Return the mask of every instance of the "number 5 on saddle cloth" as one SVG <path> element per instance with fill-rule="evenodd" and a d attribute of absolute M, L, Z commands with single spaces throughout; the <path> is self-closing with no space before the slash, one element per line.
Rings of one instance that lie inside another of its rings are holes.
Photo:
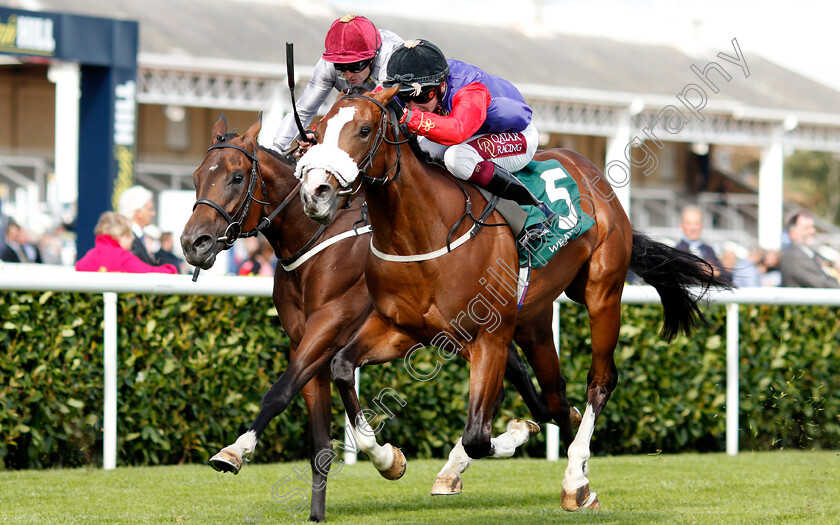
<path fill-rule="evenodd" d="M 594 219 L 582 210 L 581 205 L 582 198 L 576 183 L 566 170 L 557 160 L 552 159 L 545 161 L 531 161 L 515 175 L 536 197 L 548 205 L 556 214 L 556 218 L 543 230 L 543 234 L 536 238 L 528 237 L 528 229 L 545 221 L 545 215 L 536 206 L 496 206 L 511 226 L 516 237 L 520 268 L 538 268 L 544 266 L 554 254 L 571 241 L 590 229 L 594 224 Z M 509 211 L 512 207 L 516 217 L 511 217 Z M 488 197 L 490 192 L 479 189 Z M 586 206 L 591 210 L 592 206 Z"/>

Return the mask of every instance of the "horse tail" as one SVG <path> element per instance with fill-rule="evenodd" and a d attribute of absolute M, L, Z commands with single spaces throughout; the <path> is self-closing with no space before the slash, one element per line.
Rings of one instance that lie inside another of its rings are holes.
<path fill-rule="evenodd" d="M 711 287 L 730 290 L 733 286 L 729 280 L 714 276 L 712 264 L 690 253 L 653 240 L 639 233 L 634 230 L 630 269 L 658 291 L 664 310 L 664 321 L 661 336 L 669 342 L 681 332 L 687 335 L 699 324 L 705 324 L 705 319 L 697 304 Z M 688 290 L 692 287 L 699 288 L 699 293 L 695 295 Z"/>

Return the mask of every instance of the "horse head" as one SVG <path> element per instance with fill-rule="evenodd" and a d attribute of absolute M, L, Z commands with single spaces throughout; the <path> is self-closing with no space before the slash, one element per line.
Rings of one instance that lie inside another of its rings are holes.
<path fill-rule="evenodd" d="M 228 122 L 222 114 L 212 128 L 211 146 L 201 164 L 195 171 L 193 177 L 197 199 L 190 217 L 181 236 L 181 243 L 186 260 L 193 266 L 208 269 L 213 265 L 219 252 L 232 246 L 236 239 L 246 232 L 255 232 L 261 217 L 266 192 L 258 160 L 259 155 L 264 159 L 269 155 L 258 147 L 257 136 L 261 128 L 261 115 L 242 137 L 227 130 Z"/>
<path fill-rule="evenodd" d="M 388 123 L 396 123 L 396 114 L 387 107 L 397 93 L 399 86 L 373 93 L 351 94 L 340 97 L 316 127 L 317 145 L 311 147 L 299 162 L 295 174 L 302 182 L 300 193 L 306 214 L 311 218 L 323 224 L 332 224 L 338 210 L 348 203 L 359 191 L 363 184 L 374 184 L 387 182 L 391 169 L 387 169 L 385 155 L 379 154 L 382 141 L 395 145 L 397 130 L 388 131 Z M 368 174 L 385 173 L 383 177 L 377 178 Z M 398 163 L 391 168 L 398 170 Z"/>

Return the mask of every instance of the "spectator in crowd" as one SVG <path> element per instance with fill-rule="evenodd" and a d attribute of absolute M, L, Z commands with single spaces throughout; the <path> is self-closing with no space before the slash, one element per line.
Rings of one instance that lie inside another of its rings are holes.
<path fill-rule="evenodd" d="M 277 260 L 272 246 L 264 236 L 261 235 L 256 238 L 252 237 L 247 239 L 250 256 L 243 263 L 240 267 L 237 273 L 241 276 L 248 276 L 248 275 L 269 277 L 273 276 Z"/>
<path fill-rule="evenodd" d="M 5 241 L 0 259 L 5 262 L 18 263 L 30 262 L 26 252 L 23 247 L 25 243 L 25 235 L 21 227 L 15 221 L 10 218 L 6 224 L 5 235 Z"/>
<path fill-rule="evenodd" d="M 54 265 L 58 265 L 62 264 L 61 254 L 62 246 L 62 241 L 55 230 L 47 230 L 41 237 L 39 245 L 42 258 L 44 263 Z"/>
<path fill-rule="evenodd" d="M 372 22 L 363 16 L 348 14 L 334 21 L 325 37 L 325 50 L 316 64 L 308 84 L 297 102 L 298 114 L 303 126 L 309 125 L 319 108 L 334 88 L 339 91 L 344 91 L 354 86 L 363 86 L 368 90 L 372 90 L 384 81 L 386 74 L 386 66 L 395 47 L 403 43 L 402 39 L 391 31 L 376 28 Z M 280 124 L 273 142 L 274 148 L 280 152 L 287 150 L 298 132 L 293 114 L 289 112 Z M 309 146 L 308 142 L 300 140 L 297 155 L 301 155 Z M 306 135 L 314 139 L 314 134 L 310 131 Z"/>
<path fill-rule="evenodd" d="M 184 261 L 173 253 L 174 243 L 174 237 L 172 232 L 163 232 L 160 237 L 160 249 L 155 254 L 155 259 L 157 264 L 171 264 L 179 269 L 179 273 L 183 273 L 185 270 L 185 261 Z"/>
<path fill-rule="evenodd" d="M 148 248 L 144 228 L 151 224 L 156 212 L 154 206 L 152 192 L 141 186 L 132 186 L 121 194 L 117 211 L 131 221 L 131 228 L 134 238 L 129 250 L 146 264 L 154 266 L 155 262 Z"/>
<path fill-rule="evenodd" d="M 177 268 L 170 264 L 155 266 L 143 262 L 129 250 L 135 239 L 131 223 L 125 216 L 112 212 L 105 212 L 100 217 L 94 230 L 95 236 L 95 246 L 84 255 L 75 265 L 77 271 L 99 272 L 150 273 L 166 273 L 173 274 L 178 273 Z"/>
<path fill-rule="evenodd" d="M 787 223 L 786 229 L 792 243 L 782 251 L 780 266 L 782 278 L 782 286 L 791 287 L 834 288 L 840 288 L 840 281 L 832 277 L 829 272 L 830 264 L 814 251 L 814 244 L 816 233 L 814 218 L 806 211 L 798 211 L 791 216 Z"/>
<path fill-rule="evenodd" d="M 761 282 L 762 286 L 781 286 L 781 275 L 780 266 L 781 252 L 778 250 L 766 250 L 762 258 L 759 266 L 759 270 L 761 275 Z"/>
<path fill-rule="evenodd" d="M 683 237 L 676 246 L 677 249 L 689 252 L 703 259 L 712 265 L 715 275 L 728 280 L 732 278 L 731 272 L 725 269 L 712 247 L 702 242 L 701 237 L 703 226 L 703 214 L 700 208 L 693 206 L 687 206 L 682 210 L 681 221 L 680 225 L 683 232 Z"/>
<path fill-rule="evenodd" d="M 28 262 L 33 263 L 41 263 L 43 262 L 40 249 L 35 241 L 34 243 L 30 232 L 25 229 L 21 228 L 20 235 L 21 247 L 26 256 Z"/>
<path fill-rule="evenodd" d="M 760 249 L 754 250 L 750 254 L 748 258 L 742 258 L 738 256 L 738 250 L 746 251 L 741 248 L 731 243 L 727 243 L 721 255 L 720 260 L 724 269 L 732 274 L 732 280 L 735 285 L 740 288 L 747 287 L 761 287 L 761 279 L 759 270 L 753 259 L 761 253 Z M 758 255 L 755 253 L 758 250 Z"/>

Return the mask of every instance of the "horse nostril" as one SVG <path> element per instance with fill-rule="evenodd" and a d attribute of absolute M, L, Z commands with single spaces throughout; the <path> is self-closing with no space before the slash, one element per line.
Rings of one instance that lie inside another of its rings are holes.
<path fill-rule="evenodd" d="M 321 198 L 329 196 L 332 190 L 331 186 L 327 184 L 321 184 L 315 190 L 314 194 L 316 198 Z"/>
<path fill-rule="evenodd" d="M 204 234 L 196 238 L 192 243 L 197 252 L 201 252 L 204 249 L 208 249 L 212 245 L 213 241 L 212 237 L 208 235 Z"/>

